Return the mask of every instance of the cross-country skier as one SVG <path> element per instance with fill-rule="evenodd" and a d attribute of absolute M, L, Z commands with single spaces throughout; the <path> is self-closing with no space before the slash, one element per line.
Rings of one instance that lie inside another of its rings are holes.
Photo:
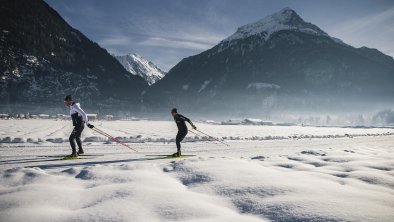
<path fill-rule="evenodd" d="M 176 108 L 173 108 L 171 111 L 172 116 L 173 116 L 177 126 L 178 130 L 178 132 L 176 136 L 176 140 L 177 152 L 173 154 L 173 157 L 177 157 L 181 156 L 181 146 L 180 142 L 184 139 L 188 132 L 188 129 L 185 122 L 186 121 L 191 125 L 193 129 L 197 129 L 195 125 L 191 122 L 191 120 L 184 116 L 178 113 Z"/>
<path fill-rule="evenodd" d="M 64 102 L 67 107 L 69 107 L 72 120 L 74 128 L 69 138 L 69 141 L 72 149 L 72 153 L 69 157 L 76 157 L 79 155 L 84 154 L 80 137 L 82 132 L 84 128 L 84 123 L 86 123 L 89 128 L 93 128 L 95 127 L 91 124 L 90 124 L 86 113 L 82 110 L 79 103 L 74 102 L 71 96 L 72 95 L 69 95 L 65 97 Z M 75 140 L 78 146 L 78 152 L 76 152 Z"/>

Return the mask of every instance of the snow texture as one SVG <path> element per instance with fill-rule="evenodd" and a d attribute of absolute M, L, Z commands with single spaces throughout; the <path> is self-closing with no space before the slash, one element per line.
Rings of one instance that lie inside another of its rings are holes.
<path fill-rule="evenodd" d="M 48 120 L 42 120 L 40 125 L 34 120 L 1 120 L 0 125 L 0 135 L 18 138 L 42 138 L 34 143 L 0 143 L 0 221 L 66 221 L 287 221 L 391 221 L 394 217 L 394 167 L 393 150 L 394 136 L 389 134 L 393 129 L 363 129 L 339 128 L 214 125 L 195 123 L 201 130 L 215 136 L 256 137 L 287 135 L 310 135 L 315 137 L 333 134 L 359 134 L 364 136 L 354 137 L 338 137 L 252 141 L 246 140 L 225 140 L 232 146 L 228 147 L 218 143 L 204 141 L 183 143 L 183 153 L 197 155 L 186 159 L 165 159 L 147 154 L 168 154 L 176 150 L 173 143 L 159 142 L 129 143 L 140 152 L 136 153 L 118 145 L 99 142 L 84 142 L 86 156 L 76 160 L 62 161 L 57 157 L 71 152 L 68 144 L 45 142 L 49 138 L 62 138 L 70 133 L 71 127 L 69 122 Z M 168 139 L 176 135 L 176 125 L 169 121 L 113 121 L 93 123 L 98 127 L 118 137 L 151 138 L 161 138 Z M 86 129 L 82 137 L 99 136 Z"/>

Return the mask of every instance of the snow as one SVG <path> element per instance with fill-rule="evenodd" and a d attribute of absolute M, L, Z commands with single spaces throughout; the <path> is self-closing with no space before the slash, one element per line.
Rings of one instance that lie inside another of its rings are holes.
<path fill-rule="evenodd" d="M 205 80 L 198 91 L 199 94 L 201 92 L 210 84 L 211 80 L 206 80 L 206 82 Z"/>
<path fill-rule="evenodd" d="M 237 137 L 244 138 L 272 136 L 297 136 L 280 140 L 226 140 L 230 147 L 207 141 L 194 141 L 183 143 L 183 153 L 197 155 L 186 159 L 164 159 L 146 154 L 167 154 L 175 151 L 174 142 L 142 142 L 128 144 L 140 151 L 136 153 L 116 144 L 95 140 L 84 142 L 85 152 L 90 155 L 77 160 L 59 161 L 57 155 L 69 154 L 70 150 L 68 142 L 53 143 L 45 140 L 59 138 L 66 141 L 72 129 L 70 121 L 40 120 L 0 120 L 0 137 L 20 138 L 22 143 L 0 143 L 0 221 L 59 221 L 391 221 L 394 216 L 394 161 L 393 157 L 394 129 L 386 128 L 341 128 L 319 127 L 216 125 L 196 122 L 197 127 L 203 131 L 218 137 Z M 173 121 L 96 121 L 93 125 L 117 137 L 162 138 L 169 141 L 176 135 L 176 127 Z M 86 128 L 82 139 L 101 136 Z M 25 138 L 36 138 L 34 143 L 28 142 Z M 310 135 L 318 138 L 304 138 L 300 135 Z M 359 136 L 334 137 L 345 134 Z M 188 138 L 194 137 L 189 133 Z"/>
<path fill-rule="evenodd" d="M 24 56 L 26 59 L 28 63 L 34 64 L 38 63 L 38 61 L 37 57 L 30 55 L 24 55 Z"/>
<path fill-rule="evenodd" d="M 338 43 L 346 45 L 339 39 L 330 36 L 325 32 L 316 26 L 310 23 L 308 23 L 302 20 L 295 11 L 287 7 L 254 23 L 249 24 L 239 27 L 237 31 L 232 35 L 222 41 L 222 43 L 229 42 L 236 40 L 244 39 L 253 36 L 258 36 L 267 41 L 274 33 L 285 30 L 289 30 L 301 32 L 313 35 L 329 37 L 334 41 Z"/>
<path fill-rule="evenodd" d="M 134 54 L 130 54 L 122 56 L 115 56 L 115 57 L 124 67 L 127 71 L 134 75 L 138 75 L 145 79 L 148 83 L 150 85 L 154 84 L 156 82 L 164 77 L 166 73 L 159 69 L 156 65 L 137 54 L 133 53 Z"/>
<path fill-rule="evenodd" d="M 221 123 L 224 125 L 215 125 L 203 123 L 199 123 L 202 130 L 209 132 L 215 132 L 215 136 L 229 140 L 240 141 L 286 140 L 293 139 L 330 138 L 335 138 L 373 136 L 381 136 L 394 135 L 394 129 L 390 128 L 367 128 L 369 129 L 357 128 L 321 127 L 285 126 L 264 126 L 242 125 L 243 120 L 232 120 Z M 27 120 L 0 120 L 1 127 L 0 136 L 0 142 L 6 143 L 4 139 L 10 143 L 16 138 L 30 139 L 34 141 L 44 141 L 68 144 L 68 140 L 69 134 L 72 130 L 72 125 L 70 120 L 31 119 Z M 112 135 L 114 135 L 124 142 L 135 142 L 139 143 L 150 142 L 173 142 L 176 127 L 173 121 L 156 121 L 142 120 L 140 121 L 93 121 L 94 125 Z M 83 133 L 83 138 L 93 142 L 98 137 L 97 142 L 106 142 L 104 137 L 86 128 Z M 204 137 L 196 137 L 196 135 L 189 133 L 185 140 L 191 141 L 206 141 L 210 139 Z M 45 130 L 39 128 L 43 125 Z M 42 114 L 43 117 L 50 117 Z"/>

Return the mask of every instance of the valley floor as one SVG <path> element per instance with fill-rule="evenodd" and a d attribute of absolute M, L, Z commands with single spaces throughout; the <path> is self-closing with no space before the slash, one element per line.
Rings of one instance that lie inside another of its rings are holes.
<path fill-rule="evenodd" d="M 229 147 L 190 134 L 183 146 L 183 154 L 197 155 L 188 158 L 168 159 L 156 155 L 170 154 L 176 150 L 173 141 L 176 131 L 173 121 L 131 121 L 96 122 L 95 126 L 117 136 L 140 152 L 135 152 L 113 143 L 108 143 L 105 139 L 86 128 L 83 135 L 86 155 L 80 159 L 63 161 L 60 156 L 71 153 L 67 139 L 72 127 L 69 122 L 48 120 L 13 120 L 7 121 L 1 120 L 0 125 L 0 200 L 0 221 L 218 221 L 394 221 L 394 129 L 384 128 L 360 129 L 347 128 L 255 126 L 225 126 L 196 124 L 201 130 L 219 137 L 226 137 Z"/>

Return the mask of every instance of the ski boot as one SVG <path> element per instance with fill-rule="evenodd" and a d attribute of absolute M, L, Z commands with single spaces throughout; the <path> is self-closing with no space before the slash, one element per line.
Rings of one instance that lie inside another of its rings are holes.
<path fill-rule="evenodd" d="M 83 149 L 79 149 L 77 153 L 79 155 L 83 155 L 84 153 Z"/>
<path fill-rule="evenodd" d="M 181 152 L 179 149 L 177 152 L 172 155 L 172 157 L 180 157 L 181 156 Z"/>
<path fill-rule="evenodd" d="M 78 158 L 78 157 L 77 153 L 74 152 L 70 155 L 68 155 L 63 158 L 63 160 L 67 160 L 74 159 Z"/>

